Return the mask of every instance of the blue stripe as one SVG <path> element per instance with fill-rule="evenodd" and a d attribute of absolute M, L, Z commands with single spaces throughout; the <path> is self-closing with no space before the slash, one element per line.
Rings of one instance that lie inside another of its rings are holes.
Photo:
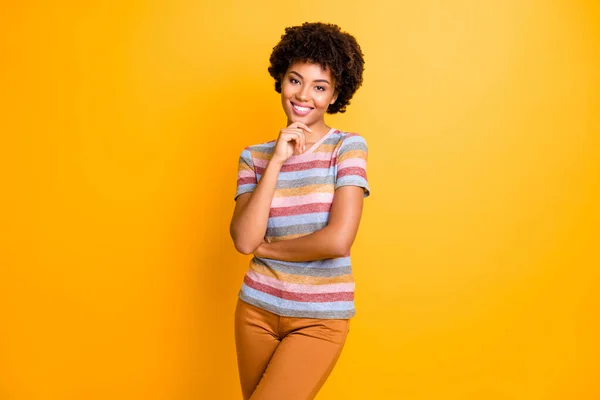
<path fill-rule="evenodd" d="M 336 268 L 343 267 L 351 265 L 351 261 L 350 257 L 343 257 L 311 261 L 303 262 L 295 262 L 287 261 L 273 260 L 265 258 L 254 257 L 262 261 L 269 266 L 271 263 L 275 263 L 292 267 L 319 268 Z"/>
<path fill-rule="evenodd" d="M 244 149 L 241 154 L 241 157 L 246 159 L 247 160 L 252 160 L 251 153 L 248 149 Z"/>
<path fill-rule="evenodd" d="M 255 184 L 242 184 L 244 185 L 239 185 L 237 189 L 237 194 L 239 194 L 253 191 L 257 185 Z"/>
<path fill-rule="evenodd" d="M 337 188 L 341 186 L 351 185 L 355 186 L 359 186 L 364 188 L 368 188 L 369 187 L 367 182 L 363 177 L 356 175 L 347 175 L 337 180 L 335 187 Z"/>
<path fill-rule="evenodd" d="M 366 140 L 361 136 L 347 136 L 344 140 L 342 146 L 345 144 L 349 144 L 356 143 L 366 144 Z"/>
<path fill-rule="evenodd" d="M 354 301 L 315 302 L 301 302 L 282 299 L 253 289 L 249 287 L 243 282 L 241 290 L 247 296 L 281 308 L 285 308 L 295 310 L 324 311 L 346 311 L 354 309 Z"/>

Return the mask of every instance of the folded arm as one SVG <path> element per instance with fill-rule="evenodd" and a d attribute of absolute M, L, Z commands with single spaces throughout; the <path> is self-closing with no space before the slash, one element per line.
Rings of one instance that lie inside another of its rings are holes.
<path fill-rule="evenodd" d="M 309 261 L 347 256 L 357 234 L 363 207 L 364 189 L 357 186 L 344 186 L 336 189 L 330 212 L 328 225 L 321 229 L 311 234 L 294 239 L 279 241 L 270 243 L 262 242 L 254 252 L 255 256 L 285 261 Z"/>
<path fill-rule="evenodd" d="M 247 254 L 254 252 L 263 240 L 267 229 L 267 225 L 271 204 L 276 187 L 278 175 L 283 163 L 271 160 L 267 166 L 262 177 L 253 192 L 241 194 L 237 199 L 236 204 L 230 226 L 230 234 L 233 240 L 235 247 L 240 253 Z"/>

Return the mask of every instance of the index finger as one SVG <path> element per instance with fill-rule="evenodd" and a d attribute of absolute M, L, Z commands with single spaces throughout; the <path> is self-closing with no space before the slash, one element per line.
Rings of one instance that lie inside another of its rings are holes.
<path fill-rule="evenodd" d="M 301 128 L 309 132 L 313 132 L 312 131 L 308 126 L 301 122 L 294 122 L 288 127 L 296 127 Z"/>

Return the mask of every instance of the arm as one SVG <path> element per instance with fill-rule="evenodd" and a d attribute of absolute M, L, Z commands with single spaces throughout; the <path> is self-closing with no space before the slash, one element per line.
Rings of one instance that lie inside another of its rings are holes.
<path fill-rule="evenodd" d="M 240 253 L 249 254 L 255 250 L 264 238 L 266 231 L 270 207 L 275 190 L 279 172 L 283 164 L 275 160 L 271 160 L 268 164 L 261 179 L 252 193 L 245 193 L 239 196 L 237 200 L 230 226 L 230 234 L 234 242 L 235 247 Z"/>
<path fill-rule="evenodd" d="M 286 160 L 293 155 L 294 151 L 301 152 L 305 146 L 305 141 L 303 130 L 312 131 L 306 126 L 298 121 L 281 130 L 270 159 L 260 180 L 253 189 L 251 193 L 245 193 L 238 196 L 230 225 L 230 233 L 236 249 L 243 254 L 252 254 L 262 241 L 266 232 L 271 203 L 275 192 L 279 173 Z M 251 162 L 248 156 L 246 161 L 241 160 L 239 176 L 243 172 L 253 171 L 251 176 L 255 176 L 252 168 L 247 164 Z"/>
<path fill-rule="evenodd" d="M 364 188 L 355 186 L 344 186 L 336 189 L 330 212 L 328 225 L 312 234 L 293 239 L 269 243 L 262 242 L 255 251 L 255 256 L 285 261 L 309 261 L 346 256 L 349 252 L 357 233 L 363 208 Z"/>

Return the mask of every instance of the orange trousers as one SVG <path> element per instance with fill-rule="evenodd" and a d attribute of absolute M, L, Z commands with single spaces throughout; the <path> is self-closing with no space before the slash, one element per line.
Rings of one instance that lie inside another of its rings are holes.
<path fill-rule="evenodd" d="M 343 348 L 349 329 L 349 319 L 326 319 L 283 317 L 247 303 L 238 298 L 235 314 L 235 339 L 240 381 L 244 400 L 307 400 L 315 397 L 333 369 Z"/>

